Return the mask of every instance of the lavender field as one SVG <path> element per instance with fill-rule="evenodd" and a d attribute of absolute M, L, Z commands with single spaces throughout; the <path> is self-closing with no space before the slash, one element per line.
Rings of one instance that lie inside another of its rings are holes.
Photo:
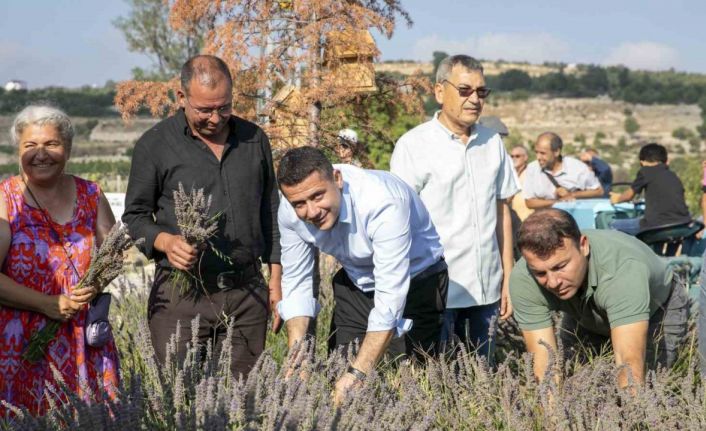
<path fill-rule="evenodd" d="M 169 359 L 169 367 L 156 366 L 146 323 L 147 287 L 149 279 L 138 283 L 122 282 L 112 310 L 114 330 L 122 358 L 122 386 L 119 399 L 108 405 L 89 405 L 72 397 L 66 402 L 55 402 L 48 416 L 35 419 L 17 410 L 15 422 L 0 424 L 0 429 L 26 430 L 49 429 L 93 430 L 311 430 L 315 429 L 374 430 L 706 430 L 706 407 L 704 403 L 704 387 L 698 373 L 693 336 L 675 369 L 649 373 L 645 387 L 619 390 L 614 383 L 617 371 L 609 355 L 590 357 L 585 364 L 562 360 L 561 351 L 551 365 L 552 373 L 563 376 L 560 386 L 552 377 L 537 385 L 532 375 L 531 358 L 522 353 L 516 341 L 506 335 L 499 338 L 501 360 L 494 371 L 463 349 L 454 359 L 429 360 L 427 364 L 381 365 L 340 409 L 333 406 L 331 392 L 336 379 L 346 370 L 348 351 L 340 351 L 329 357 L 325 355 L 325 337 L 331 312 L 331 297 L 324 281 L 321 297 L 324 309 L 318 322 L 316 343 L 301 347 L 296 364 L 287 360 L 285 334 L 270 335 L 265 353 L 248 379 L 238 379 L 229 372 L 230 351 L 227 347 L 217 355 L 209 351 L 207 362 L 195 361 L 196 349 L 192 349 L 183 364 Z M 190 328 L 184 327 L 178 336 L 190 338 Z M 289 379 L 284 376 L 292 366 L 295 371 Z"/>

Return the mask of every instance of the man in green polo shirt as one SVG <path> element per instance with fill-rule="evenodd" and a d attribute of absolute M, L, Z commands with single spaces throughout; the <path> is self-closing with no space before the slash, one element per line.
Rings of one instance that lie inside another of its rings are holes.
<path fill-rule="evenodd" d="M 523 257 L 515 266 L 510 279 L 510 292 L 516 318 L 522 331 L 527 350 L 534 355 L 534 373 L 540 379 L 544 376 L 550 352 L 540 344 L 541 339 L 556 350 L 557 344 L 551 317 L 551 311 L 562 311 L 564 316 L 560 335 L 565 344 L 585 333 L 590 341 L 611 342 L 617 365 L 628 364 L 635 381 L 643 382 L 645 364 L 671 366 L 676 358 L 677 349 L 686 335 L 688 312 L 688 299 L 686 291 L 676 280 L 666 262 L 653 253 L 650 248 L 635 238 L 616 231 L 589 230 L 580 232 L 575 221 L 567 212 L 556 209 L 545 209 L 534 213 L 523 222 L 519 234 L 518 245 Z M 628 383 L 627 373 L 621 371 L 618 382 L 622 387 Z"/>

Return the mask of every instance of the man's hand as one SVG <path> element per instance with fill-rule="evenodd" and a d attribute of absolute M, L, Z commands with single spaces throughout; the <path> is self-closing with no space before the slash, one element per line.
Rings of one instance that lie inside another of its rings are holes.
<path fill-rule="evenodd" d="M 88 303 L 94 299 L 99 292 L 97 288 L 92 286 L 88 286 L 73 290 L 70 299 L 75 302 L 82 304 Z"/>
<path fill-rule="evenodd" d="M 503 286 L 501 292 L 500 315 L 500 319 L 505 320 L 512 316 L 513 310 L 510 297 L 509 288 L 509 283 L 503 282 Z"/>
<path fill-rule="evenodd" d="M 557 187 L 555 191 L 557 198 L 561 200 L 566 200 L 564 199 L 571 195 L 570 191 L 563 187 Z"/>
<path fill-rule="evenodd" d="M 333 397 L 334 406 L 339 407 L 345 399 L 351 389 L 358 387 L 362 385 L 362 381 L 357 378 L 353 375 L 347 372 L 336 382 L 334 390 Z"/>
<path fill-rule="evenodd" d="M 621 194 L 619 193 L 614 192 L 610 192 L 610 203 L 614 205 L 621 202 L 620 200 Z"/>
<path fill-rule="evenodd" d="M 269 303 L 270 311 L 272 314 L 272 330 L 274 333 L 278 333 L 282 326 L 282 320 L 277 310 L 277 305 L 282 299 L 281 276 L 281 265 L 277 264 L 270 264 L 269 295 Z"/>
<path fill-rule="evenodd" d="M 180 236 L 162 232 L 155 238 L 154 247 L 158 250 L 164 252 L 167 256 L 169 262 L 175 269 L 188 271 L 193 267 L 197 260 L 198 256 L 198 250 L 189 244 Z"/>
<path fill-rule="evenodd" d="M 64 322 L 71 319 L 80 311 L 84 304 L 77 302 L 62 294 L 58 295 L 47 296 L 46 304 L 42 307 L 42 313 L 51 319 Z"/>

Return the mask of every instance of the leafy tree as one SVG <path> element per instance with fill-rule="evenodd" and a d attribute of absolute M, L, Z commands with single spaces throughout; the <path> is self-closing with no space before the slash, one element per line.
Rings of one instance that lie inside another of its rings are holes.
<path fill-rule="evenodd" d="M 625 132 L 631 135 L 635 134 L 640 128 L 640 126 L 636 119 L 632 116 L 627 116 L 624 122 L 624 126 Z"/>
<path fill-rule="evenodd" d="M 673 130 L 672 135 L 675 138 L 681 140 L 688 140 L 694 137 L 694 132 L 691 130 L 683 126 Z"/>
<path fill-rule="evenodd" d="M 432 80 L 434 80 L 440 63 L 444 59 L 450 55 L 445 52 L 441 51 L 434 51 L 432 55 L 433 59 L 432 61 L 433 65 Z"/>
<path fill-rule="evenodd" d="M 78 89 L 70 89 L 54 87 L 49 87 L 40 89 L 9 91 L 0 90 L 0 114 L 13 115 L 29 104 L 41 102 L 48 102 L 64 110 L 69 116 L 114 116 L 113 101 L 116 92 L 108 88 L 97 88 L 85 87 Z"/>
<path fill-rule="evenodd" d="M 500 90 L 510 91 L 521 90 L 527 90 L 531 88 L 532 84 L 532 79 L 528 73 L 518 69 L 510 69 L 498 75 L 495 86 Z"/>
<path fill-rule="evenodd" d="M 133 78 L 139 80 L 167 80 L 179 72 L 182 65 L 188 58 L 198 53 L 203 45 L 202 36 L 213 23 L 206 21 L 194 21 L 183 30 L 175 31 L 170 27 L 169 18 L 170 2 L 166 0 L 125 0 L 130 6 L 131 10 L 127 17 L 120 17 L 113 21 L 113 25 L 123 32 L 130 51 L 146 54 L 152 59 L 155 65 L 155 70 L 149 71 L 138 68 L 133 69 Z"/>
<path fill-rule="evenodd" d="M 335 55 L 335 49 L 342 46 L 344 51 L 359 53 L 358 62 L 372 71 L 372 64 L 364 61 L 380 53 L 357 34 L 374 27 L 387 37 L 392 36 L 398 16 L 411 25 L 410 19 L 398 0 L 368 0 L 364 2 L 347 0 L 271 1 L 236 0 L 226 3 L 209 0 L 172 0 L 169 23 L 173 31 L 188 34 L 205 27 L 203 52 L 217 55 L 225 60 L 234 76 L 234 108 L 237 114 L 263 124 L 276 146 L 290 145 L 287 136 L 295 136 L 313 146 L 335 142 L 337 132 L 341 125 L 348 127 L 357 126 L 364 132 L 374 132 L 375 122 L 370 121 L 370 105 L 378 103 L 387 106 L 392 117 L 406 113 L 421 113 L 422 105 L 420 93 L 431 91 L 428 79 L 416 76 L 401 82 L 384 75 L 375 76 L 375 91 L 365 92 L 356 91 L 356 81 L 341 79 L 335 72 L 348 65 Z M 115 103 L 125 118 L 132 115 L 142 106 L 148 106 L 154 116 L 177 109 L 172 93 L 180 85 L 175 77 L 167 83 L 131 81 L 119 84 Z M 297 102 L 282 106 L 273 96 L 286 85 L 294 88 L 299 96 Z M 299 123 L 291 125 L 272 123 L 271 108 L 278 108 Z"/>
<path fill-rule="evenodd" d="M 588 94 L 596 95 L 608 93 L 609 87 L 609 82 L 607 73 L 605 69 L 599 66 L 589 65 L 579 79 L 580 84 L 583 90 Z"/>

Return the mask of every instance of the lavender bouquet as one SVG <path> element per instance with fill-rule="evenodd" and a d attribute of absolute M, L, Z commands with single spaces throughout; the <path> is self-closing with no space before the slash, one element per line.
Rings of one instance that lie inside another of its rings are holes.
<path fill-rule="evenodd" d="M 218 228 L 218 219 L 223 213 L 219 212 L 213 216 L 209 217 L 209 211 L 211 207 L 212 199 L 211 195 L 206 196 L 203 189 L 192 189 L 190 193 L 186 192 L 181 181 L 173 194 L 174 200 L 176 221 L 181 235 L 188 244 L 200 250 L 205 246 L 209 246 L 217 256 L 225 261 L 230 263 L 230 258 L 217 250 L 209 240 L 216 232 Z M 185 294 L 192 285 L 191 281 L 198 285 L 202 279 L 191 271 L 178 270 L 174 269 L 171 276 L 172 280 L 179 288 L 181 295 Z"/>
<path fill-rule="evenodd" d="M 118 222 L 111 229 L 98 250 L 93 250 L 89 269 L 75 288 L 75 290 L 85 287 L 94 286 L 99 292 L 121 273 L 124 267 L 125 252 L 134 245 L 140 244 L 144 239 L 133 241 L 128 234 L 127 226 Z M 32 334 L 27 347 L 23 354 L 23 358 L 30 362 L 35 362 L 42 358 L 49 343 L 55 338 L 62 323 L 51 319 L 42 329 Z"/>

